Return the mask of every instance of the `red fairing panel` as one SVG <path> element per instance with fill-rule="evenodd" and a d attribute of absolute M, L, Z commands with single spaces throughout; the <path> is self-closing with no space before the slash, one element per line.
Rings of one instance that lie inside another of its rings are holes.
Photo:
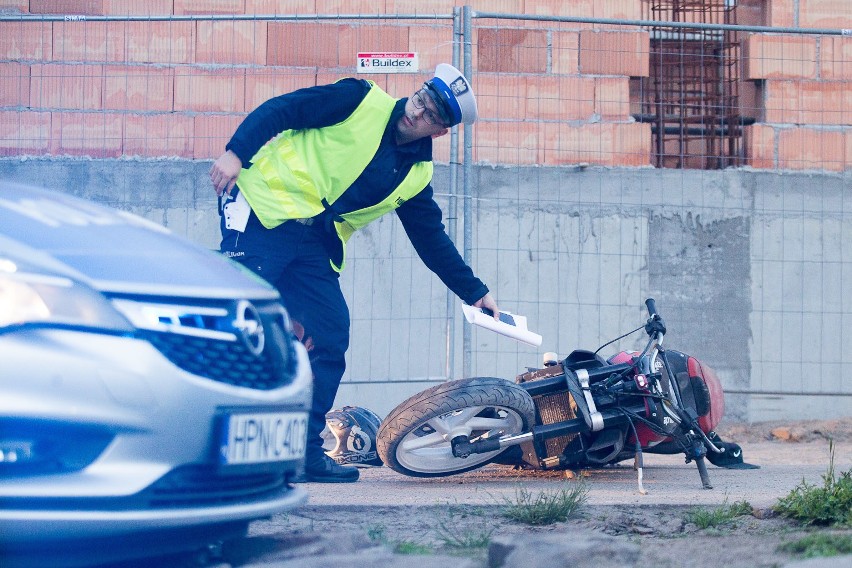
<path fill-rule="evenodd" d="M 610 358 L 608 362 L 611 364 L 629 363 L 632 362 L 633 356 L 639 355 L 639 351 L 622 351 L 615 355 Z"/>
<path fill-rule="evenodd" d="M 708 388 L 710 395 L 710 410 L 706 415 L 699 418 L 699 425 L 704 432 L 710 432 L 718 425 L 722 418 L 724 413 L 724 393 L 720 382 L 714 370 L 693 357 L 688 357 L 688 372 L 689 376 L 702 378 Z"/>

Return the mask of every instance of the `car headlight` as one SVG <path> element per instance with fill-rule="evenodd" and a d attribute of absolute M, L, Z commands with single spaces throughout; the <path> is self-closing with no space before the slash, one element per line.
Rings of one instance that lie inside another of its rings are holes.
<path fill-rule="evenodd" d="M 0 478 L 27 475 L 53 474 L 81 470 L 89 465 L 99 457 L 116 435 L 101 426 L 58 422 L 45 419 L 31 418 L 10 418 L 0 417 Z"/>
<path fill-rule="evenodd" d="M 67 277 L 41 273 L 23 268 L 11 260 L 0 258 L 0 332 L 15 327 L 35 325 L 86 328 L 122 333 L 131 333 L 135 330 L 128 321 L 114 309 L 108 300 L 92 289 Z"/>

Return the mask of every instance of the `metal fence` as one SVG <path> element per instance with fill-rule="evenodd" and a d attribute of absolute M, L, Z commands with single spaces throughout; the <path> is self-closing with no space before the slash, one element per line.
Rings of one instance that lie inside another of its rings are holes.
<path fill-rule="evenodd" d="M 214 196 L 204 173 L 246 113 L 273 95 L 355 74 L 358 51 L 417 52 L 418 73 L 362 73 L 396 96 L 409 96 L 441 61 L 453 62 L 473 80 L 482 119 L 435 142 L 435 189 L 450 236 L 505 309 L 528 316 L 529 327 L 545 336 L 540 350 L 465 325 L 458 302 L 419 261 L 394 216 L 386 216 L 354 236 L 341 282 L 352 312 L 352 340 L 343 395 L 384 412 L 408 393 L 448 378 L 489 375 L 509 378 L 540 361 L 540 352 L 592 349 L 643 323 L 643 298 L 654 296 L 670 327 L 669 346 L 699 356 L 717 369 L 729 393 L 732 416 L 754 419 L 852 413 L 852 386 L 842 381 L 842 369 L 852 363 L 852 199 L 849 194 L 852 165 L 852 69 L 843 30 L 808 30 L 736 25 L 735 13 L 720 8 L 708 22 L 688 13 L 662 12 L 658 1 L 639 19 L 565 18 L 479 12 L 466 8 L 447 14 L 265 16 L 261 15 L 131 17 L 1 16 L 0 101 L 0 175 L 36 181 L 138 212 L 209 246 L 218 244 Z M 641 344 L 633 335 L 605 349 L 604 355 Z"/>

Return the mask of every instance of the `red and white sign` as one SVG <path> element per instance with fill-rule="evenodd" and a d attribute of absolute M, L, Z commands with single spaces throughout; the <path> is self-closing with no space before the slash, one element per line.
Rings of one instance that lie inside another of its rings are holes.
<path fill-rule="evenodd" d="M 359 52 L 357 55 L 357 73 L 415 73 L 419 71 L 418 53 L 414 52 Z"/>

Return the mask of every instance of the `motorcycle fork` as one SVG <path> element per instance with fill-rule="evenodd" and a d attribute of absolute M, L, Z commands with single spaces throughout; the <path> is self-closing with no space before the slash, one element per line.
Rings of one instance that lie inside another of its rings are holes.
<path fill-rule="evenodd" d="M 669 387 L 673 395 L 674 411 L 678 414 L 680 422 L 677 429 L 680 433 L 680 445 L 684 448 L 685 462 L 695 461 L 701 480 L 704 489 L 713 489 L 712 485 L 709 479 L 705 457 L 707 453 L 707 448 L 702 437 L 696 431 L 700 432 L 697 415 L 690 409 L 686 409 L 683 404 L 679 383 L 668 362 L 665 351 L 661 347 L 659 351 L 668 379 Z M 666 405 L 661 403 L 662 408 Z"/>

